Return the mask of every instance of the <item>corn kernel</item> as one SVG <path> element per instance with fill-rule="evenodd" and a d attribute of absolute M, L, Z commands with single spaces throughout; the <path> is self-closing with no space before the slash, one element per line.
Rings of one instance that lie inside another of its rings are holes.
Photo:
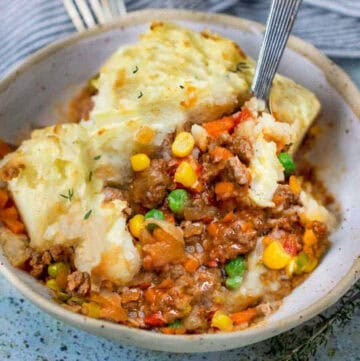
<path fill-rule="evenodd" d="M 131 160 L 130 158 L 132 169 L 135 171 L 141 171 L 145 169 L 150 166 L 150 159 L 147 155 L 143 153 L 139 153 L 132 156 L 131 155 Z"/>
<path fill-rule="evenodd" d="M 191 133 L 187 132 L 180 132 L 176 137 L 172 145 L 172 154 L 178 157 L 185 157 L 189 155 L 192 151 L 194 147 L 195 142 L 194 138 Z"/>
<path fill-rule="evenodd" d="M 129 220 L 129 228 L 131 233 L 134 237 L 139 238 L 141 232 L 145 226 L 144 225 L 144 216 L 140 214 L 138 214 L 134 216 Z"/>
<path fill-rule="evenodd" d="M 315 234 L 312 229 L 306 229 L 303 236 L 303 241 L 306 246 L 312 246 L 316 244 L 317 242 L 317 238 Z"/>
<path fill-rule="evenodd" d="M 289 186 L 292 191 L 296 194 L 300 194 L 301 190 L 301 183 L 297 177 L 293 175 L 289 177 Z"/>
<path fill-rule="evenodd" d="M 231 318 L 225 313 L 219 310 L 214 313 L 214 314 L 211 321 L 211 326 L 217 328 L 222 331 L 228 332 L 232 331 L 233 327 L 233 322 Z"/>
<path fill-rule="evenodd" d="M 92 302 L 88 303 L 83 303 L 82 307 L 85 312 L 84 313 L 89 317 L 95 318 L 99 318 L 100 316 L 100 307 L 96 304 Z"/>
<path fill-rule="evenodd" d="M 291 258 L 291 257 L 284 249 L 281 244 L 277 241 L 272 241 L 265 249 L 263 255 L 263 262 L 268 268 L 278 270 L 284 268 L 290 262 Z"/>
<path fill-rule="evenodd" d="M 192 187 L 195 183 L 197 181 L 197 177 L 196 173 L 190 164 L 189 162 L 184 161 L 182 162 L 181 162 L 177 169 L 175 173 L 175 181 L 179 183 L 180 183 L 186 187 Z"/>
<path fill-rule="evenodd" d="M 146 145 L 150 143 L 153 139 L 155 135 L 155 133 L 153 129 L 147 126 L 142 126 L 138 131 L 136 135 L 136 141 L 141 144 Z"/>
<path fill-rule="evenodd" d="M 307 263 L 303 270 L 304 272 L 309 273 L 313 271 L 317 266 L 318 264 L 318 260 L 315 258 L 311 258 L 308 264 Z"/>

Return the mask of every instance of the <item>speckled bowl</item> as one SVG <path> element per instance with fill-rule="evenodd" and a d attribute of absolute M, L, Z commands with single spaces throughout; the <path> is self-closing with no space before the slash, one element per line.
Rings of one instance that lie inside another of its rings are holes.
<path fill-rule="evenodd" d="M 245 330 L 232 333 L 174 336 L 139 330 L 112 323 L 85 317 L 66 310 L 53 302 L 46 289 L 25 273 L 11 267 L 0 251 L 0 271 L 14 286 L 36 305 L 53 316 L 76 327 L 121 343 L 128 343 L 151 349 L 178 352 L 199 352 L 232 349 L 260 341 L 285 331 L 309 319 L 334 303 L 349 289 L 359 275 L 360 267 L 360 193 L 358 189 L 360 185 L 360 95 L 355 86 L 343 71 L 312 46 L 299 39 L 291 37 L 280 67 L 281 72 L 314 91 L 320 98 L 323 108 L 320 122 L 332 124 L 320 136 L 313 150 L 313 161 L 319 165 L 321 175 L 327 186 L 335 196 L 341 208 L 340 226 L 332 235 L 333 246 L 323 259 L 320 265 L 303 284 L 286 297 L 281 308 L 264 322 Z M 107 26 L 74 36 L 52 45 L 32 56 L 0 83 L 0 116 L 1 132 L 0 137 L 15 143 L 33 127 L 47 125 L 59 120 L 59 106 L 69 99 L 84 81 L 94 74 L 106 58 L 121 45 L 133 43 L 141 32 L 145 31 L 152 20 L 176 21 L 196 30 L 207 28 L 233 39 L 251 56 L 256 57 L 262 38 L 263 26 L 254 22 L 229 16 L 170 10 L 148 10 L 130 14 Z"/>

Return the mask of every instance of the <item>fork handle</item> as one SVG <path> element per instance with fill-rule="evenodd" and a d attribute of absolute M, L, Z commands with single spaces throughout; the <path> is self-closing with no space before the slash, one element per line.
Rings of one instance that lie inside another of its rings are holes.
<path fill-rule="evenodd" d="M 273 0 L 271 6 L 270 12 L 267 20 L 264 38 L 260 51 L 251 90 L 254 95 L 260 99 L 267 100 L 270 88 L 275 74 L 279 64 L 286 44 L 291 31 L 302 0 Z"/>

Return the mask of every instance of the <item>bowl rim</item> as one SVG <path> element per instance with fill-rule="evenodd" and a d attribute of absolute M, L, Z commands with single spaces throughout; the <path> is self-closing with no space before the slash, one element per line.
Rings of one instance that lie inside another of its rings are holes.
<path fill-rule="evenodd" d="M 92 332 L 96 330 L 105 329 L 127 335 L 124 342 L 130 341 L 136 338 L 146 337 L 154 345 L 153 349 L 164 350 L 164 347 L 157 347 L 157 343 L 170 338 L 186 347 L 192 345 L 194 350 L 184 349 L 180 352 L 191 352 L 204 351 L 201 347 L 197 350 L 195 344 L 207 342 L 215 343 L 227 340 L 227 344 L 221 348 L 225 350 L 258 342 L 286 331 L 315 316 L 335 303 L 360 277 L 360 257 L 356 258 L 350 269 L 342 279 L 320 299 L 310 306 L 290 316 L 285 320 L 278 320 L 271 323 L 263 322 L 244 330 L 227 333 L 204 334 L 194 335 L 168 335 L 130 327 L 102 320 L 93 319 L 67 310 L 42 296 L 37 292 L 33 290 L 17 276 L 12 267 L 0 262 L 0 273 L 19 291 L 34 304 L 58 319 L 64 320 L 72 325 Z M 76 33 L 53 43 L 38 51 L 27 58 L 0 81 L 0 94 L 4 92 L 20 75 L 45 58 L 50 57 L 62 48 L 75 44 L 84 39 L 119 28 L 130 27 L 134 25 L 150 23 L 153 19 L 159 21 L 191 21 L 199 23 L 212 22 L 210 23 L 237 28 L 245 32 L 260 33 L 264 31 L 264 25 L 253 21 L 229 15 L 199 12 L 194 12 L 186 10 L 148 9 L 130 13 L 109 23 L 81 33 Z M 360 120 L 360 92 L 346 73 L 314 46 L 295 36 L 290 36 L 287 47 L 305 57 L 312 63 L 321 69 L 329 84 L 335 88 L 352 110 Z"/>

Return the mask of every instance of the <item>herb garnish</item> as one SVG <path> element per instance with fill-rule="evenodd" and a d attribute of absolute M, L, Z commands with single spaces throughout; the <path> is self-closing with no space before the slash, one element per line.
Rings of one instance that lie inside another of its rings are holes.
<path fill-rule="evenodd" d="M 101 155 L 98 155 L 93 158 L 95 160 L 99 160 L 101 157 Z"/>
<path fill-rule="evenodd" d="M 179 85 L 180 88 L 183 89 L 184 89 L 184 86 L 183 85 Z"/>
<path fill-rule="evenodd" d="M 143 96 L 143 92 L 141 90 L 137 98 L 139 99 Z"/>
<path fill-rule="evenodd" d="M 344 327 L 351 319 L 360 306 L 360 281 L 358 281 L 348 293 L 341 299 L 340 304 L 334 313 L 327 317 L 319 315 L 314 319 L 319 321 L 314 324 L 303 326 L 301 330 L 303 331 L 299 337 L 297 329 L 275 337 L 270 340 L 271 344 L 269 354 L 274 355 L 268 360 L 281 361 L 308 361 L 312 360 L 317 351 L 320 346 L 326 345 L 329 336 L 334 333 L 334 327 Z"/>
<path fill-rule="evenodd" d="M 88 181 L 90 182 L 92 179 L 93 172 L 91 171 L 89 172 Z"/>
<path fill-rule="evenodd" d="M 84 219 L 87 220 L 90 216 L 92 212 L 91 208 L 84 216 Z"/>
<path fill-rule="evenodd" d="M 139 69 L 137 65 L 136 66 L 135 68 L 132 72 L 133 74 L 137 73 Z"/>
<path fill-rule="evenodd" d="M 69 200 L 70 203 L 74 194 L 74 190 L 73 189 L 69 189 L 67 194 L 60 194 L 60 196 L 68 200 Z"/>

